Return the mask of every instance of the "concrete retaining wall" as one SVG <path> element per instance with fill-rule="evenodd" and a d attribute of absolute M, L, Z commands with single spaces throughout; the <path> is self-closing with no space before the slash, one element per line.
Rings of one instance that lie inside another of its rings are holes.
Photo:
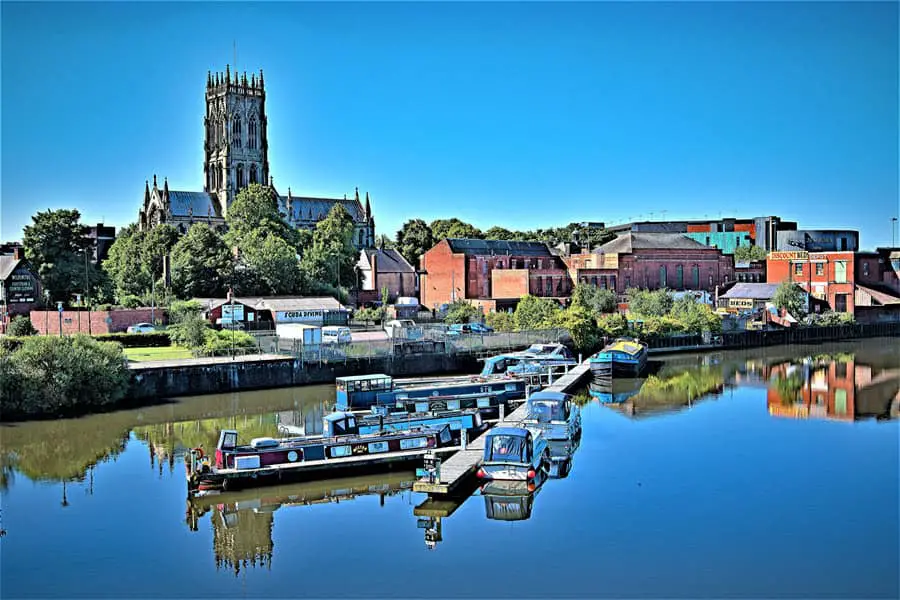
<path fill-rule="evenodd" d="M 130 394 L 131 399 L 151 399 L 314 384 L 333 383 L 336 377 L 374 373 L 383 373 L 395 376 L 414 376 L 478 371 L 480 364 L 473 355 L 426 354 L 392 358 L 362 359 L 330 364 L 306 363 L 301 366 L 300 361 L 292 358 L 272 358 L 209 364 L 197 364 L 151 368 L 134 368 Z"/>

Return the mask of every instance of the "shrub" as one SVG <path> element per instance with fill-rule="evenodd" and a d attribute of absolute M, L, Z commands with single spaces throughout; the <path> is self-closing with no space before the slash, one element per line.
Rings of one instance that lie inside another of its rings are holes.
<path fill-rule="evenodd" d="M 175 324 L 179 323 L 186 318 L 200 315 L 202 308 L 199 302 L 194 300 L 190 300 L 188 301 L 176 301 L 172 302 L 168 309 L 168 313 L 170 321 Z"/>
<path fill-rule="evenodd" d="M 575 306 L 579 305 L 589 310 L 595 317 L 599 317 L 605 313 L 610 313 L 616 310 L 617 303 L 616 294 L 612 290 L 596 287 L 598 286 L 582 283 L 578 283 L 573 290 L 572 295 L 571 305 Z"/>
<path fill-rule="evenodd" d="M 626 291 L 628 302 L 628 309 L 630 313 L 649 317 L 652 316 L 661 317 L 667 315 L 671 310 L 674 303 L 672 294 L 666 289 L 662 289 L 650 291 L 631 288 Z"/>
<path fill-rule="evenodd" d="M 221 330 L 217 331 L 210 328 L 204 332 L 204 343 L 202 347 L 203 351 L 217 352 L 231 349 L 232 347 L 237 348 L 252 348 L 257 346 L 256 339 L 248 333 L 241 331 Z"/>
<path fill-rule="evenodd" d="M 181 320 L 175 324 L 170 326 L 167 330 L 173 343 L 189 348 L 198 348 L 204 345 L 206 340 L 206 333 L 213 331 L 206 320 L 205 320 L 198 313 L 190 315 L 186 314 L 181 316 Z"/>
<path fill-rule="evenodd" d="M 553 327 L 557 318 L 557 314 L 561 309 L 558 303 L 550 299 L 537 297 L 529 295 L 525 295 L 519 302 L 516 308 L 514 315 L 516 326 L 518 330 L 531 330 L 544 329 Z"/>
<path fill-rule="evenodd" d="M 579 306 L 573 306 L 567 310 L 558 312 L 556 320 L 556 326 L 568 330 L 576 351 L 591 353 L 596 350 L 600 343 L 601 334 L 589 309 Z"/>
<path fill-rule="evenodd" d="M 29 317 L 22 315 L 12 318 L 7 331 L 10 336 L 29 336 L 37 334 L 37 330 L 33 325 Z"/>
<path fill-rule="evenodd" d="M 121 305 L 125 308 L 133 309 L 143 307 L 144 303 L 141 298 L 135 295 L 126 295 L 121 298 Z"/>
<path fill-rule="evenodd" d="M 84 334 L 60 337 L 40 336 L 26 338 L 15 353 L 0 349 L 0 412 L 4 419 L 41 416 L 63 416 L 85 412 L 93 408 L 110 405 L 122 399 L 126 394 L 130 377 L 122 350 L 118 344 L 99 342 Z"/>
<path fill-rule="evenodd" d="M 480 320 L 482 312 L 479 308 L 472 304 L 463 300 L 459 300 L 451 303 L 443 322 L 450 324 L 454 324 L 467 323 Z"/>
<path fill-rule="evenodd" d="M 598 319 L 598 326 L 600 334 L 609 336 L 610 337 L 618 337 L 623 335 L 626 333 L 628 326 L 626 318 L 620 314 L 617 313 L 606 315 Z"/>
<path fill-rule="evenodd" d="M 491 312 L 486 315 L 485 321 L 486 325 L 490 326 L 497 332 L 511 332 L 515 330 L 515 320 L 513 314 L 506 312 Z"/>

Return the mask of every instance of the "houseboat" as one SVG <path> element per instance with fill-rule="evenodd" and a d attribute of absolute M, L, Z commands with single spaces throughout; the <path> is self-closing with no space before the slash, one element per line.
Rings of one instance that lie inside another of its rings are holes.
<path fill-rule="evenodd" d="M 528 426 L 542 431 L 545 438 L 549 441 L 570 440 L 581 434 L 581 415 L 580 408 L 573 403 L 571 395 L 565 393 L 552 391 L 539 391 L 531 395 L 528 400 L 526 416 L 523 422 Z"/>
<path fill-rule="evenodd" d="M 646 366 L 648 351 L 648 346 L 640 341 L 630 338 L 619 338 L 591 357 L 589 363 L 594 376 L 610 377 L 621 375 L 636 377 L 642 373 Z"/>
<path fill-rule="evenodd" d="M 547 473 L 549 469 L 550 457 L 547 441 L 540 430 L 522 426 L 499 426 L 489 430 L 485 438 L 482 464 L 475 474 L 479 479 L 490 480 L 533 481 L 538 477 L 538 473 Z"/>
<path fill-rule="evenodd" d="M 368 375 L 340 377 L 335 379 L 336 393 L 336 409 L 341 410 L 355 410 L 368 408 L 376 403 L 376 397 L 378 393 L 388 392 L 394 389 L 394 383 L 392 377 L 384 374 L 372 374 Z"/>
<path fill-rule="evenodd" d="M 471 438 L 481 432 L 486 426 L 482 418 L 481 412 L 477 408 L 465 409 L 456 409 L 428 412 L 392 412 L 385 406 L 373 406 L 370 413 L 354 413 L 358 434 L 372 434 L 382 432 L 393 432 L 406 431 L 427 426 L 435 427 L 448 424 L 454 438 L 458 438 L 461 430 L 465 429 Z M 300 426 L 278 423 L 278 430 L 280 434 L 288 436 L 303 436 L 304 428 Z"/>
<path fill-rule="evenodd" d="M 481 374 L 485 376 L 508 374 L 514 375 L 546 372 L 549 367 L 573 366 L 577 365 L 577 359 L 564 344 L 555 343 L 553 344 L 534 344 L 523 351 L 502 354 L 486 359 Z"/>
<path fill-rule="evenodd" d="M 388 375 L 368 375 L 356 377 L 345 377 L 336 379 L 336 409 L 341 410 L 355 410 L 366 409 L 376 405 L 387 406 L 410 412 L 427 412 L 435 410 L 458 410 L 468 408 L 494 409 L 502 403 L 525 398 L 527 382 L 517 379 L 495 378 L 489 379 L 479 378 L 466 381 L 434 382 L 397 386 Z"/>
<path fill-rule="evenodd" d="M 536 497 L 546 479 L 545 474 L 541 473 L 532 481 L 488 481 L 480 487 L 480 494 L 484 497 L 486 517 L 491 520 L 512 521 L 526 520 L 531 517 Z"/>
<path fill-rule="evenodd" d="M 189 492 L 216 490 L 228 490 L 271 484 L 293 479 L 323 479 L 345 474 L 349 471 L 377 470 L 390 467 L 395 464 L 419 461 L 427 450 L 456 451 L 459 445 L 454 445 L 449 425 L 415 428 L 407 431 L 360 434 L 356 415 L 346 412 L 334 412 L 325 417 L 324 436 L 282 438 L 255 438 L 245 445 L 239 445 L 237 430 L 221 430 L 214 456 L 208 458 L 201 448 L 190 449 L 185 461 Z"/>

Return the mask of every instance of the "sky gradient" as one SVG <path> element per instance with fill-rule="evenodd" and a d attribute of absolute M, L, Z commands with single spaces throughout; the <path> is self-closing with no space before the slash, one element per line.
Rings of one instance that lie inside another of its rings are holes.
<path fill-rule="evenodd" d="M 337 197 L 370 191 L 377 231 L 391 236 L 406 219 L 457 217 L 481 227 L 536 228 L 587 220 L 614 223 L 638 219 L 779 215 L 806 228 L 858 228 L 863 249 L 891 243 L 891 217 L 898 215 L 898 3 L 450 3 L 1 3 L 2 16 L 2 240 L 18 239 L 34 211 L 78 207 L 86 222 L 122 226 L 137 219 L 146 179 L 167 177 L 171 189 L 202 190 L 204 92 L 207 71 L 234 67 L 233 41 L 239 70 L 265 71 L 270 167 L 280 193 Z"/>

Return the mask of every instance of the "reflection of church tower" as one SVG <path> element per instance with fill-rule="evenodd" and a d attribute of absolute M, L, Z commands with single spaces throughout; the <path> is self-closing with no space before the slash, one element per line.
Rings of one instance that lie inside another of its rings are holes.
<path fill-rule="evenodd" d="M 208 74 L 206 93 L 204 182 L 206 191 L 216 195 L 220 213 L 224 217 L 237 192 L 251 183 L 267 183 L 269 176 L 268 149 L 267 145 L 264 83 L 262 69 L 258 76 L 251 74 L 249 80 L 246 73 L 230 75 L 230 66 L 226 65 L 225 73 Z"/>
<path fill-rule="evenodd" d="M 263 566 L 270 570 L 274 545 L 272 537 L 274 515 L 270 512 L 256 512 L 252 510 L 229 510 L 221 511 L 216 508 L 211 520 L 213 531 L 213 547 L 216 559 L 216 569 L 227 568 L 234 570 L 236 576 L 243 568 Z"/>

